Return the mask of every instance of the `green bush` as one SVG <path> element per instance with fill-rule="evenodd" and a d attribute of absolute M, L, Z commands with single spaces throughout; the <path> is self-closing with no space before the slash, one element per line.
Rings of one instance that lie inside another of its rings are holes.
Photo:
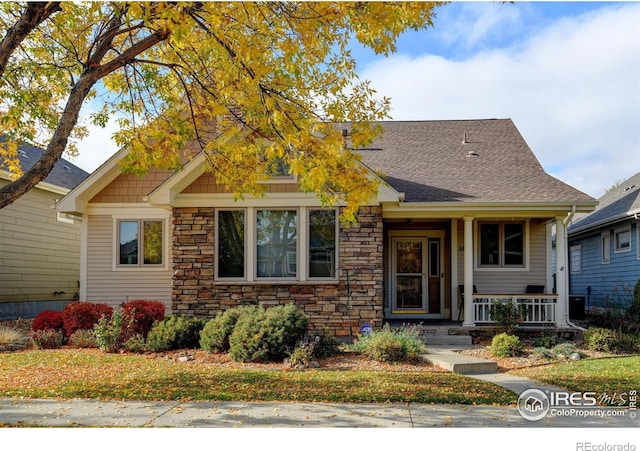
<path fill-rule="evenodd" d="M 301 365 L 304 366 L 308 366 L 310 362 L 314 359 L 314 343 L 311 341 L 300 341 L 296 346 L 289 356 L 288 359 L 289 364 L 294 367 Z"/>
<path fill-rule="evenodd" d="M 381 330 L 373 331 L 368 334 L 360 336 L 358 340 L 354 345 L 355 351 L 374 360 L 386 362 L 392 362 L 406 360 L 415 360 L 426 351 L 425 347 L 418 335 L 417 329 L 413 327 L 403 327 L 399 329 L 391 329 L 387 324 Z"/>
<path fill-rule="evenodd" d="M 515 330 L 517 325 L 524 313 L 524 306 L 519 307 L 510 301 L 500 301 L 494 300 L 491 305 L 490 316 L 492 320 L 502 327 L 505 333 L 512 334 Z"/>
<path fill-rule="evenodd" d="M 97 348 L 98 345 L 94 330 L 84 329 L 80 329 L 75 332 L 69 337 L 69 345 L 74 348 Z"/>
<path fill-rule="evenodd" d="M 557 336 L 553 335 L 546 334 L 543 336 L 535 339 L 534 342 L 536 347 L 542 347 L 550 349 L 557 345 L 559 341 Z"/>
<path fill-rule="evenodd" d="M 340 352 L 340 344 L 334 335 L 333 335 L 326 326 L 323 330 L 315 330 L 308 332 L 303 340 L 312 343 L 312 354 L 314 358 L 324 358 L 336 355 Z"/>
<path fill-rule="evenodd" d="M 552 360 L 554 357 L 550 349 L 546 348 L 548 347 L 538 346 L 540 347 L 535 347 L 532 352 L 532 356 L 548 360 Z"/>
<path fill-rule="evenodd" d="M 131 335 L 131 328 L 134 321 L 134 317 L 129 317 L 128 321 L 125 325 L 122 311 L 116 309 L 110 317 L 102 316 L 98 322 L 94 327 L 94 331 L 98 348 L 104 352 L 113 353 L 117 352 L 123 348 L 125 342 Z"/>
<path fill-rule="evenodd" d="M 632 354 L 640 351 L 640 338 L 634 335 L 630 334 L 618 333 L 612 347 L 612 351 L 617 354 Z"/>
<path fill-rule="evenodd" d="M 578 350 L 574 343 L 568 342 L 563 342 L 565 343 L 560 343 L 554 346 L 550 351 L 553 356 L 557 358 L 561 356 L 568 358 L 572 353 L 577 353 L 583 356 Z"/>
<path fill-rule="evenodd" d="M 228 352 L 230 347 L 229 339 L 240 316 L 256 308 L 255 306 L 244 306 L 230 309 L 223 312 L 219 312 L 216 317 L 208 321 L 205 325 L 200 335 L 200 339 L 199 343 L 202 349 L 208 352 Z"/>
<path fill-rule="evenodd" d="M 229 339 L 230 347 L 229 354 L 234 361 L 247 362 L 254 362 L 275 361 L 284 359 L 306 332 L 309 320 L 308 316 L 292 304 L 269 308 L 257 307 L 248 310 L 238 318 L 233 331 Z"/>
<path fill-rule="evenodd" d="M 594 328 L 590 328 L 584 331 L 583 336 L 584 343 L 589 350 L 600 352 L 612 352 L 616 341 L 616 332 L 610 329 L 595 327 Z"/>
<path fill-rule="evenodd" d="M 198 318 L 179 315 L 170 315 L 162 321 L 156 322 L 150 331 L 147 337 L 147 345 L 148 349 L 155 352 L 164 350 L 183 349 L 190 349 L 197 348 L 199 343 L 200 333 L 205 324 L 205 320 Z"/>
<path fill-rule="evenodd" d="M 523 346 L 518 336 L 505 333 L 501 333 L 493 337 L 490 350 L 491 354 L 497 357 L 514 357 L 519 355 L 523 351 Z"/>
<path fill-rule="evenodd" d="M 125 341 L 124 348 L 129 351 L 135 353 L 141 353 L 147 350 L 146 341 L 142 333 L 137 333 Z"/>
<path fill-rule="evenodd" d="M 64 341 L 65 337 L 61 329 L 41 329 L 39 330 L 30 332 L 29 337 L 35 349 L 58 349 L 64 345 Z"/>

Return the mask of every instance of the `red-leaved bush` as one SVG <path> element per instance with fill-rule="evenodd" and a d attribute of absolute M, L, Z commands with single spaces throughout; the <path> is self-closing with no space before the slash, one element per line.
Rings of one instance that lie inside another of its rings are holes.
<path fill-rule="evenodd" d="M 62 312 L 50 310 L 44 310 L 38 314 L 35 318 L 32 323 L 32 330 L 35 331 L 48 329 L 63 330 L 63 321 Z"/>
<path fill-rule="evenodd" d="M 142 334 L 145 338 L 155 322 L 164 320 L 165 310 L 164 303 L 159 301 L 139 300 L 134 300 L 123 303 L 122 311 L 123 319 L 122 321 L 123 325 L 130 325 L 130 331 L 133 335 L 138 334 Z"/>
<path fill-rule="evenodd" d="M 69 337 L 78 330 L 93 329 L 103 315 L 110 318 L 113 312 L 113 308 L 106 304 L 79 301 L 67 304 L 62 311 L 62 315 L 65 334 Z"/>

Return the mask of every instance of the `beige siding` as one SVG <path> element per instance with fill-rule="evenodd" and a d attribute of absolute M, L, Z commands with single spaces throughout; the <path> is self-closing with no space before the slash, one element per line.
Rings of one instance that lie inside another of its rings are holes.
<path fill-rule="evenodd" d="M 81 225 L 59 222 L 55 211 L 52 207 L 61 195 L 35 188 L 11 205 L 0 210 L 0 302 L 55 300 L 70 300 L 78 290 Z M 0 181 L 0 187 L 8 182 Z M 55 292 L 65 292 L 56 295 Z"/>
<path fill-rule="evenodd" d="M 199 177 L 190 185 L 181 192 L 187 194 L 212 193 L 226 193 L 228 192 L 223 185 L 218 184 L 213 174 L 209 173 L 205 173 Z M 265 190 L 269 193 L 294 193 L 298 192 L 297 183 L 268 183 Z"/>
<path fill-rule="evenodd" d="M 474 270 L 474 283 L 480 293 L 493 293 L 497 294 L 508 293 L 524 293 L 527 285 L 546 285 L 546 227 L 543 221 L 532 219 L 529 223 L 529 265 L 528 270 Z M 461 285 L 464 280 L 464 252 L 458 252 L 458 280 Z M 458 243 L 460 247 L 464 244 L 464 221 L 458 221 Z M 474 250 L 477 254 L 477 234 L 474 230 Z M 551 287 L 545 287 L 545 292 L 551 292 Z"/>
<path fill-rule="evenodd" d="M 119 175 L 95 196 L 90 201 L 90 203 L 137 203 L 142 202 L 142 198 L 150 193 L 154 189 L 174 173 L 167 171 L 162 171 L 152 170 L 142 177 L 129 173 Z"/>
<path fill-rule="evenodd" d="M 113 246 L 115 238 L 114 229 L 114 221 L 112 216 L 102 215 L 104 216 L 89 216 L 88 221 L 87 254 L 87 300 L 95 302 L 102 302 L 117 306 L 126 301 L 135 299 L 158 300 L 164 302 L 167 309 L 166 313 L 170 312 L 172 270 L 143 270 L 135 269 L 114 271 L 113 266 Z M 166 259 L 171 262 L 169 254 Z M 170 236 L 166 232 L 165 237 Z M 169 262 L 168 268 L 172 267 Z"/>

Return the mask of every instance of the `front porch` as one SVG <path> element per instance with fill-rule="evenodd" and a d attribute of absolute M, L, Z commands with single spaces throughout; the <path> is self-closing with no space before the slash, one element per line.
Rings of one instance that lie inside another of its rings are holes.
<path fill-rule="evenodd" d="M 534 329 L 569 329 L 566 265 L 567 252 L 565 231 L 567 217 L 530 212 L 510 212 L 509 217 L 483 215 L 479 217 L 466 216 L 459 218 L 384 218 L 384 264 L 385 268 L 384 321 L 416 322 L 451 321 L 458 325 L 448 331 L 499 327 L 496 304 L 513 306 L 519 328 Z M 553 235 L 554 227 L 558 238 L 553 259 L 554 244 Z"/>

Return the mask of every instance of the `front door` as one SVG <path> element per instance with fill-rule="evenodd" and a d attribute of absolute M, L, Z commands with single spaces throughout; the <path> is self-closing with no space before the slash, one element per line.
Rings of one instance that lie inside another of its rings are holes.
<path fill-rule="evenodd" d="M 442 287 L 442 264 L 441 237 L 410 237 L 404 236 L 392 238 L 391 287 L 391 300 L 392 314 L 409 315 L 432 315 L 436 317 L 442 313 L 444 297 Z"/>

